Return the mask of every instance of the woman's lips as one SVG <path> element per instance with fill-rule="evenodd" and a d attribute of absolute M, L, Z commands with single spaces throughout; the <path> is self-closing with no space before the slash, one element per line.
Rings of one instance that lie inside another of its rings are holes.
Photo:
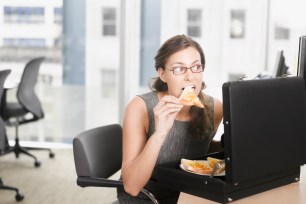
<path fill-rule="evenodd" d="M 195 89 L 195 86 L 193 85 L 189 85 L 184 87 L 180 90 L 183 90 L 187 87 L 192 87 L 190 88 Z"/>

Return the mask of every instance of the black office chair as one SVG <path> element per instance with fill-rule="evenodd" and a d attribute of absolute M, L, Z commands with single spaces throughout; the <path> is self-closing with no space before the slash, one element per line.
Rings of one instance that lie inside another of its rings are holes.
<path fill-rule="evenodd" d="M 11 190 L 16 192 L 16 193 L 15 197 L 16 201 L 20 201 L 24 199 L 24 195 L 23 194 L 19 192 L 18 188 L 13 187 L 5 185 L 4 185 L 2 180 L 0 176 L 0 190 Z"/>
<path fill-rule="evenodd" d="M 103 126 L 85 131 L 76 136 L 73 140 L 73 148 L 75 165 L 77 176 L 77 185 L 83 187 L 115 187 L 123 188 L 123 182 L 120 180 L 113 180 L 107 179 L 112 175 L 119 171 L 121 167 L 122 157 L 122 129 L 120 125 L 116 124 L 111 125 Z M 142 189 L 141 192 L 151 199 L 153 203 L 158 204 L 158 202 L 154 195 L 146 189 Z"/>
<path fill-rule="evenodd" d="M 1 117 L 0 118 L 0 156 L 3 155 L 2 152 L 9 148 L 8 142 L 6 136 L 5 125 Z M 16 192 L 16 196 L 15 197 L 17 201 L 20 201 L 24 199 L 24 195 L 20 193 L 18 189 L 14 187 L 4 185 L 2 180 L 0 176 L 0 190 L 12 190 Z M 2 98 L 3 92 L 3 86 L 5 81 L 7 77 L 11 71 L 9 70 L 2 70 L 4 71 L 0 71 L 0 98 Z"/>
<path fill-rule="evenodd" d="M 49 157 L 52 158 L 55 156 L 53 152 L 49 148 L 25 147 L 20 146 L 19 141 L 18 129 L 19 125 L 20 125 L 39 120 L 43 118 L 44 114 L 40 101 L 37 96 L 35 92 L 35 86 L 37 81 L 39 69 L 41 64 L 45 58 L 44 57 L 40 57 L 30 60 L 26 65 L 23 72 L 20 83 L 17 90 L 17 98 L 18 102 L 9 102 L 5 101 L 2 108 L 2 115 L 3 119 L 8 126 L 15 126 L 16 135 L 15 140 L 15 144 L 13 149 L 11 149 L 15 154 L 17 159 L 20 153 L 23 153 L 34 158 L 35 162 L 35 167 L 39 167 L 41 163 L 37 159 L 37 158 L 27 150 L 49 150 Z M 29 118 L 29 114 L 32 116 Z"/>

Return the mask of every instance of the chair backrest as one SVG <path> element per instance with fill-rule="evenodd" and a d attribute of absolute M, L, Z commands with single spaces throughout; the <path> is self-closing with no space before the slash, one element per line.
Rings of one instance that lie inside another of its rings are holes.
<path fill-rule="evenodd" d="M 6 149 L 8 142 L 6 136 L 5 125 L 1 117 L 0 118 L 0 151 Z M 4 88 L 3 89 L 4 83 L 8 75 L 10 74 L 11 70 L 2 70 L 4 71 L 0 71 L 0 106 L 2 105 L 1 102 L 2 97 Z"/>
<path fill-rule="evenodd" d="M 114 174 L 121 168 L 122 156 L 122 129 L 120 125 L 116 124 L 109 125 L 103 126 L 85 131 L 76 136 L 73 140 L 73 148 L 76 171 L 78 176 L 91 177 L 107 178 Z"/>
<path fill-rule="evenodd" d="M 43 118 L 44 116 L 43 109 L 42 109 L 40 101 L 37 96 L 35 92 L 35 86 L 37 82 L 38 75 L 40 66 L 43 61 L 46 57 L 38 57 L 40 58 L 35 58 L 28 62 L 25 67 L 22 75 L 20 83 L 18 87 L 17 94 L 17 98 L 20 104 L 37 118 Z"/>

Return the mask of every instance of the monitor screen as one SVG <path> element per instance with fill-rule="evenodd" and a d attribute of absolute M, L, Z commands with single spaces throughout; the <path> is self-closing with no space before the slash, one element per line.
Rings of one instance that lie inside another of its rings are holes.
<path fill-rule="evenodd" d="M 306 79 L 306 71 L 305 73 L 306 67 L 306 36 L 301 36 L 299 39 L 299 48 L 298 63 L 297 72 L 297 76 L 302 77 L 305 79 Z"/>
<path fill-rule="evenodd" d="M 277 52 L 277 53 L 275 65 L 275 69 L 274 67 L 275 72 L 274 77 L 281 77 L 287 74 L 288 68 L 288 67 L 285 62 L 285 58 L 282 50 L 280 51 Z"/>

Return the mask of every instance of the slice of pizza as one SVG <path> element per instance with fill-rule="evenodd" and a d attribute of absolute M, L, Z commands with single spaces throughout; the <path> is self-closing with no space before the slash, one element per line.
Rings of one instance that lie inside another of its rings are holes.
<path fill-rule="evenodd" d="M 197 106 L 201 108 L 204 108 L 204 106 L 194 92 L 193 86 L 189 86 L 185 87 L 180 97 L 179 98 L 180 103 L 187 106 L 191 106 L 193 105 Z"/>
<path fill-rule="evenodd" d="M 213 168 L 209 166 L 209 163 L 205 160 L 195 160 L 181 159 L 181 163 L 185 169 L 196 173 L 205 174 L 211 174 Z"/>

